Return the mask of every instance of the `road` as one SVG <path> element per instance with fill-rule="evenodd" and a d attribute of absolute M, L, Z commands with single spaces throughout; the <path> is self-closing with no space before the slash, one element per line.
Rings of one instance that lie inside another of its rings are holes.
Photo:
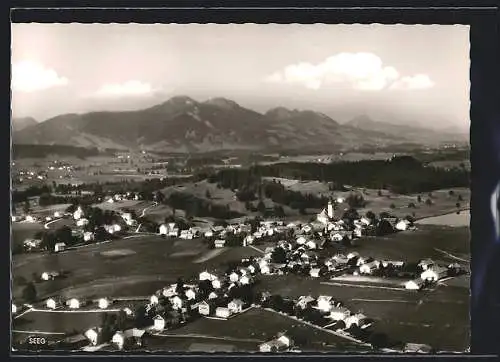
<path fill-rule="evenodd" d="M 62 220 L 62 218 L 59 218 L 48 222 L 44 224 L 44 228 L 46 229 L 50 229 L 49 226 L 50 225 L 53 223 L 57 222 L 58 221 Z"/>
<path fill-rule="evenodd" d="M 151 205 L 143 209 L 141 214 L 140 217 L 144 217 L 146 215 L 146 211 L 151 208 L 157 206 L 158 204 L 157 202 L 153 202 L 153 205 Z"/>

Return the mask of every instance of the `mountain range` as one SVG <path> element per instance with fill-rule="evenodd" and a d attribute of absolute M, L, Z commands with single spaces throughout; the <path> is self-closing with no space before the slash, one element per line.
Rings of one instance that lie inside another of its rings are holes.
<path fill-rule="evenodd" d="M 12 128 L 13 132 L 16 132 L 31 126 L 38 124 L 38 123 L 34 118 L 30 117 L 23 117 L 21 118 L 13 118 L 12 121 Z"/>
<path fill-rule="evenodd" d="M 142 110 L 118 112 L 94 112 L 79 114 L 65 114 L 13 131 L 13 143 L 19 144 L 70 145 L 84 147 L 144 149 L 183 152 L 204 152 L 218 150 L 235 150 L 239 149 L 260 150 L 285 148 L 289 149 L 296 148 L 327 147 L 349 148 L 366 145 L 383 146 L 394 144 L 412 142 L 419 143 L 449 141 L 458 139 L 467 140 L 466 136 L 449 133 L 441 133 L 424 129 L 393 125 L 373 121 L 365 116 L 354 119 L 346 124 L 341 124 L 324 114 L 308 110 L 292 110 L 282 107 L 273 108 L 265 113 L 260 113 L 243 107 L 231 100 L 223 98 L 213 98 L 201 103 L 187 96 L 176 96 L 163 103 Z"/>

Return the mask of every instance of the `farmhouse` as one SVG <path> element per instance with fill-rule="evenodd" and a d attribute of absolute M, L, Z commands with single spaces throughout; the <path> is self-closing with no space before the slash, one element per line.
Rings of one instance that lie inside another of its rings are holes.
<path fill-rule="evenodd" d="M 81 207 L 78 207 L 76 211 L 73 213 L 73 217 L 75 220 L 79 220 L 80 218 L 84 216 L 83 209 L 82 211 Z"/>
<path fill-rule="evenodd" d="M 166 236 L 168 233 L 168 228 L 166 224 L 161 224 L 159 227 L 159 234 L 162 235 Z"/>
<path fill-rule="evenodd" d="M 61 218 L 62 216 L 61 212 L 57 211 L 55 211 L 53 215 L 55 219 L 56 218 Z"/>
<path fill-rule="evenodd" d="M 346 319 L 350 315 L 350 311 L 347 308 L 343 307 L 335 307 L 331 309 L 330 312 L 329 318 L 337 321 L 342 320 L 342 321 Z"/>
<path fill-rule="evenodd" d="M 227 280 L 228 279 L 224 278 L 222 279 L 217 279 L 212 281 L 212 287 L 215 289 L 221 289 L 223 285 Z"/>
<path fill-rule="evenodd" d="M 306 306 L 312 305 L 312 304 L 315 300 L 313 297 L 309 296 L 300 296 L 296 304 L 296 305 L 302 309 L 306 309 L 308 307 Z"/>
<path fill-rule="evenodd" d="M 420 290 L 424 285 L 424 280 L 423 280 L 419 278 L 418 279 L 414 279 L 406 282 L 405 284 L 405 288 L 409 290 Z"/>
<path fill-rule="evenodd" d="M 185 291 L 185 295 L 188 300 L 194 300 L 196 297 L 196 293 L 193 289 L 189 289 Z"/>
<path fill-rule="evenodd" d="M 214 246 L 216 248 L 221 248 L 225 246 L 226 241 L 222 239 L 217 239 L 216 241 L 215 239 Z"/>
<path fill-rule="evenodd" d="M 436 281 L 445 277 L 448 275 L 448 269 L 443 267 L 435 266 L 434 266 L 425 270 L 421 275 L 421 279 L 425 280 Z"/>
<path fill-rule="evenodd" d="M 217 307 L 215 313 L 217 317 L 223 318 L 227 318 L 231 315 L 231 311 L 227 308 L 223 307 Z"/>
<path fill-rule="evenodd" d="M 107 309 L 111 303 L 111 301 L 106 298 L 100 298 L 98 301 L 98 307 L 101 309 Z"/>
<path fill-rule="evenodd" d="M 175 309 L 181 309 L 183 306 L 183 301 L 180 297 L 176 295 L 170 299 L 171 304 L 172 302 L 172 307 Z"/>
<path fill-rule="evenodd" d="M 424 344 L 408 343 L 404 346 L 403 351 L 405 353 L 431 353 L 432 351 L 432 347 L 428 345 Z"/>
<path fill-rule="evenodd" d="M 61 275 L 57 272 L 53 271 L 51 272 L 45 272 L 41 274 L 41 279 L 45 281 L 52 280 L 60 276 Z"/>
<path fill-rule="evenodd" d="M 173 284 L 168 287 L 163 288 L 162 291 L 162 295 L 167 298 L 173 297 L 173 296 L 177 295 L 177 290 L 176 292 L 177 286 L 176 284 Z"/>
<path fill-rule="evenodd" d="M 165 320 L 162 316 L 158 315 L 153 318 L 154 325 L 153 323 L 153 329 L 158 331 L 162 331 L 165 327 Z"/>
<path fill-rule="evenodd" d="M 150 298 L 150 304 L 153 305 L 157 305 L 159 303 L 159 299 L 157 295 L 152 295 Z"/>
<path fill-rule="evenodd" d="M 410 222 L 407 220 L 401 220 L 396 223 L 395 228 L 396 230 L 403 231 L 407 230 L 410 225 Z"/>
<path fill-rule="evenodd" d="M 198 311 L 200 315 L 210 315 L 214 307 L 213 303 L 210 303 L 206 301 L 203 301 L 198 304 Z"/>
<path fill-rule="evenodd" d="M 273 340 L 264 343 L 260 345 L 259 346 L 259 351 L 262 352 L 280 352 L 285 351 L 291 346 L 293 342 L 292 341 L 289 337 L 284 334 L 280 334 L 279 337 Z"/>
<path fill-rule="evenodd" d="M 436 263 L 433 260 L 429 259 L 424 259 L 419 262 L 418 265 L 421 269 L 425 271 L 426 270 L 433 266 Z"/>
<path fill-rule="evenodd" d="M 245 304 L 242 300 L 238 299 L 233 299 L 228 305 L 228 309 L 233 313 L 238 313 L 242 312 L 243 309 Z"/>
<path fill-rule="evenodd" d="M 359 256 L 360 256 L 358 252 L 354 251 L 355 252 L 351 252 L 347 255 L 347 259 L 350 260 L 355 258 L 359 258 Z"/>
<path fill-rule="evenodd" d="M 116 345 L 120 350 L 128 346 L 134 345 L 142 346 L 142 339 L 146 331 L 137 328 L 133 328 L 123 332 L 119 331 L 114 334 L 112 338 L 112 343 Z"/>
<path fill-rule="evenodd" d="M 359 323 L 367 317 L 362 314 L 358 313 L 359 314 L 354 314 L 349 316 L 344 319 L 344 321 L 346 324 L 346 328 L 349 328 L 354 324 L 358 326 L 361 324 Z"/>
<path fill-rule="evenodd" d="M 83 238 L 85 242 L 93 241 L 95 239 L 95 235 L 94 233 L 90 231 L 87 231 L 83 233 Z"/>
<path fill-rule="evenodd" d="M 235 272 L 232 272 L 229 276 L 229 280 L 234 283 L 235 281 L 236 283 L 239 279 L 239 274 Z"/>
<path fill-rule="evenodd" d="M 77 220 L 76 225 L 80 227 L 82 227 L 89 224 L 89 220 L 85 218 L 81 218 Z"/>
<path fill-rule="evenodd" d="M 56 252 L 60 252 L 66 249 L 66 244 L 61 242 L 54 244 L 54 251 Z"/>
<path fill-rule="evenodd" d="M 89 340 L 90 344 L 95 346 L 96 345 L 99 343 L 102 335 L 102 329 L 100 328 L 90 328 L 92 329 L 88 329 L 84 334 L 85 337 Z"/>
<path fill-rule="evenodd" d="M 316 278 L 320 277 L 320 268 L 312 268 L 310 271 L 310 276 L 314 278 Z"/>
<path fill-rule="evenodd" d="M 359 270 L 361 274 L 372 274 L 374 270 L 378 269 L 379 265 L 379 262 L 377 261 L 372 261 L 361 265 Z"/>
<path fill-rule="evenodd" d="M 26 239 L 23 243 L 24 247 L 29 250 L 35 249 L 40 247 L 42 240 L 40 239 Z"/>
<path fill-rule="evenodd" d="M 53 310 L 61 306 L 61 302 L 59 298 L 48 298 L 46 302 L 46 307 L 49 309 L 53 309 Z"/>
<path fill-rule="evenodd" d="M 16 305 L 12 303 L 11 309 L 11 313 L 14 314 L 18 313 L 17 312 L 17 308 L 18 309 Z"/>
<path fill-rule="evenodd" d="M 67 306 L 71 309 L 78 309 L 83 306 L 84 303 L 81 301 L 75 298 L 70 298 L 66 303 Z"/>
<path fill-rule="evenodd" d="M 218 296 L 215 292 L 211 292 L 208 297 L 209 300 L 217 299 L 218 297 Z"/>
<path fill-rule="evenodd" d="M 209 271 L 204 271 L 199 274 L 199 279 L 200 281 L 207 280 L 212 281 L 218 279 L 216 275 L 213 274 L 208 272 Z"/>
<path fill-rule="evenodd" d="M 330 296 L 329 296 L 322 295 L 317 298 L 317 308 L 322 311 L 326 312 L 330 311 L 330 310 L 332 307 L 333 298 Z"/>
<path fill-rule="evenodd" d="M 266 275 L 267 274 L 271 274 L 271 266 L 268 264 L 260 264 L 260 271 L 261 273 Z"/>
<path fill-rule="evenodd" d="M 242 285 L 247 285 L 251 283 L 252 282 L 252 278 L 250 277 L 251 276 L 245 275 L 240 278 L 239 283 Z"/>

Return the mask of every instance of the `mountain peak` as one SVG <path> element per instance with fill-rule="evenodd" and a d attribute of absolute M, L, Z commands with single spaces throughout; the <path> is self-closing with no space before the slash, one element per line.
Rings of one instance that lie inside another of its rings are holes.
<path fill-rule="evenodd" d="M 350 120 L 347 124 L 348 125 L 356 127 L 360 127 L 370 125 L 372 125 L 376 123 L 378 123 L 369 117 L 370 116 L 364 115 L 359 115 Z"/>
<path fill-rule="evenodd" d="M 283 107 L 279 107 L 273 108 L 267 111 L 265 115 L 271 117 L 279 119 L 286 119 L 291 117 L 298 111 L 291 110 L 287 108 Z"/>
<path fill-rule="evenodd" d="M 39 123 L 33 118 L 31 117 L 20 117 L 18 118 L 12 118 L 12 120 L 11 124 L 14 131 L 18 131 L 37 124 Z"/>
<path fill-rule="evenodd" d="M 235 102 L 231 100 L 221 97 L 214 97 L 216 98 L 211 98 L 204 102 L 206 104 L 216 106 L 221 108 L 230 109 L 236 109 L 241 107 Z"/>

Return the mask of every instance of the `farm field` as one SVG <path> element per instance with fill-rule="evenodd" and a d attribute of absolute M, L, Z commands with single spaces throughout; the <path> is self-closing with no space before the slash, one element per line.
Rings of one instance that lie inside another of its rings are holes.
<path fill-rule="evenodd" d="M 38 223 L 14 222 L 11 225 L 11 244 L 14 248 L 15 246 L 20 247 L 23 245 L 24 240 L 31 238 L 34 238 L 35 234 L 40 231 L 44 231 L 43 224 Z"/>
<path fill-rule="evenodd" d="M 111 242 L 87 246 L 57 254 L 43 254 L 39 253 L 16 255 L 12 263 L 13 277 L 23 277 L 30 280 L 33 273 L 40 274 L 45 271 L 60 270 L 69 271 L 69 277 L 35 284 L 40 298 L 45 298 L 56 293 L 61 293 L 67 296 L 136 296 L 148 295 L 167 283 L 176 281 L 178 277 L 188 278 L 207 268 L 218 266 L 232 260 L 238 260 L 245 256 L 255 255 L 259 253 L 252 248 L 229 248 L 220 254 L 202 258 L 211 251 L 199 240 L 174 240 L 154 235 L 115 240 Z M 13 294 L 15 298 L 19 297 L 23 286 L 14 285 Z"/>
<path fill-rule="evenodd" d="M 274 338 L 276 334 L 283 331 L 287 331 L 292 335 L 306 343 L 301 348 L 319 351 L 336 350 L 344 350 L 349 347 L 354 348 L 360 348 L 352 342 L 345 339 L 321 330 L 312 327 L 305 324 L 282 315 L 258 308 L 253 308 L 227 320 L 217 320 L 201 318 L 194 322 L 188 324 L 171 332 L 167 332 L 164 334 L 189 335 L 198 335 L 211 336 L 230 339 L 238 339 L 252 341 L 257 344 Z"/>
<path fill-rule="evenodd" d="M 470 260 L 470 231 L 468 227 L 453 227 L 430 225 L 419 225 L 416 231 L 405 231 L 382 237 L 365 237 L 357 240 L 357 245 L 352 248 L 364 256 L 371 256 L 375 258 L 382 259 L 416 261 L 426 258 L 430 258 L 436 261 L 440 260 L 450 263 L 458 261 L 446 253 L 450 254 L 464 260 Z"/>
<path fill-rule="evenodd" d="M 55 333 L 68 333 L 84 331 L 97 325 L 100 325 L 101 319 L 105 312 L 70 312 L 68 313 L 58 312 L 33 311 L 25 314 L 19 318 L 13 319 L 13 331 L 32 331 L 34 335 L 36 332 Z"/>
<path fill-rule="evenodd" d="M 314 279 L 289 275 L 287 276 L 271 276 L 263 278 L 257 288 L 261 290 L 284 296 L 297 297 L 303 295 L 310 295 L 314 297 L 321 295 L 330 295 L 341 301 L 353 312 L 361 312 L 378 322 L 373 326 L 375 330 L 384 332 L 391 338 L 405 342 L 428 343 L 443 350 L 465 350 L 467 346 L 469 326 L 469 288 L 441 285 L 434 290 L 418 292 L 413 291 L 388 289 L 375 285 L 369 286 L 364 283 L 359 285 L 349 285 L 318 281 Z M 418 337 L 425 335 L 425 341 Z M 453 334 L 445 332 L 455 330 Z"/>

